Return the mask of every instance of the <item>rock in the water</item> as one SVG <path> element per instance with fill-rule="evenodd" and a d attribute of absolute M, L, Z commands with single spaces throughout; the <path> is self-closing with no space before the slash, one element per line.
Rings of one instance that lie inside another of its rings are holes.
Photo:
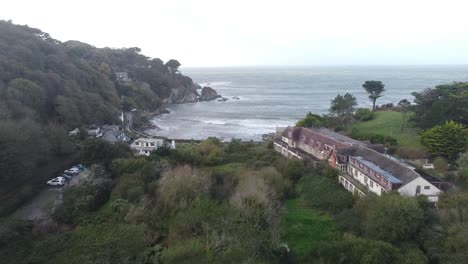
<path fill-rule="evenodd" d="M 231 98 L 237 100 L 241 99 L 237 96 L 235 96 L 233 97 Z"/>
<path fill-rule="evenodd" d="M 221 98 L 216 101 L 220 102 L 224 102 L 230 100 L 224 97 Z"/>
<path fill-rule="evenodd" d="M 200 98 L 199 96 L 199 101 L 208 101 L 215 100 L 215 99 L 220 97 L 214 89 L 210 87 L 206 86 L 202 88 Z"/>

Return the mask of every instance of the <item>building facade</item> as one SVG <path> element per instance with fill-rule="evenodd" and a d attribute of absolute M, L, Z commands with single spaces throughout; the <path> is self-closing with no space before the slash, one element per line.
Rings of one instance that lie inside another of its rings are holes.
<path fill-rule="evenodd" d="M 311 128 L 289 127 L 282 133 L 281 137 L 274 140 L 274 149 L 289 158 L 296 158 L 303 159 L 307 157 L 326 162 L 332 167 L 340 171 L 339 182 L 348 190 L 358 195 L 363 196 L 370 192 L 378 195 L 395 190 L 403 195 L 410 196 L 417 196 L 424 195 L 432 202 L 437 202 L 441 190 L 432 183 L 430 178 L 424 177 L 417 173 L 414 169 L 407 165 L 384 154 L 385 148 L 381 145 L 373 145 L 363 142 L 355 140 L 324 128 Z"/>
<path fill-rule="evenodd" d="M 138 139 L 131 143 L 130 147 L 135 153 L 137 156 L 144 155 L 149 156 L 151 152 L 157 149 L 165 144 L 164 140 L 160 139 L 144 138 L 138 138 Z"/>

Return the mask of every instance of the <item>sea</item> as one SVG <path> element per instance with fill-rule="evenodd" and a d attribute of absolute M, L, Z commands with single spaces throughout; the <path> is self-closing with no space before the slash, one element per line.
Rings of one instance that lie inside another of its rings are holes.
<path fill-rule="evenodd" d="M 379 80 L 383 82 L 386 90 L 376 104 L 397 103 L 402 99 L 413 100 L 412 92 L 418 92 L 437 85 L 457 82 L 468 81 L 468 65 L 444 65 L 422 66 L 412 65 L 410 66 L 328 66 L 294 67 L 227 67 L 205 68 L 183 68 L 182 73 L 190 77 L 201 86 L 210 86 L 228 100 L 224 102 L 214 101 L 172 105 L 166 106 L 170 113 L 155 117 L 151 122 L 159 128 L 146 131 L 148 133 L 176 139 L 204 139 L 208 137 L 217 137 L 225 142 L 235 138 L 246 140 L 261 141 L 264 134 L 273 133 L 277 128 L 292 125 L 309 112 L 322 114 L 327 113 L 332 99 L 338 94 L 351 93 L 357 98 L 358 106 L 370 108 L 372 104 L 361 85 L 367 80 Z"/>

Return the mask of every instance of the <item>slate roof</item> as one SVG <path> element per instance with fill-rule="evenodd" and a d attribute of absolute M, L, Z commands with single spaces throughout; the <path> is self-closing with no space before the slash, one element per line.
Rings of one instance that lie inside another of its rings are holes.
<path fill-rule="evenodd" d="M 296 127 L 289 127 L 281 134 L 286 137 L 305 144 L 314 144 L 319 142 L 323 145 L 324 144 L 331 146 L 340 147 L 347 147 L 352 146 L 352 144 L 343 140 L 341 140 L 308 128 Z"/>
<path fill-rule="evenodd" d="M 366 147 L 360 146 L 355 146 L 355 147 L 344 149 L 339 149 L 338 152 L 339 154 L 353 156 L 358 156 L 387 172 L 401 181 L 401 184 L 404 185 L 421 176 L 418 173 L 397 161 L 389 158 L 382 154 L 372 149 Z"/>
<path fill-rule="evenodd" d="M 324 144 L 336 147 L 338 161 L 342 163 L 348 162 L 346 156 L 352 156 L 359 157 L 370 167 L 393 183 L 402 186 L 421 176 L 419 174 L 399 162 L 389 158 L 382 154 L 384 151 L 384 146 L 379 144 L 373 145 L 353 139 L 325 128 L 314 128 L 288 127 L 281 135 L 298 142 L 312 145 L 320 141 L 322 148 Z"/>
<path fill-rule="evenodd" d="M 324 128 L 320 127 L 322 128 L 309 128 L 312 130 L 323 135 L 325 135 L 327 136 L 343 143 L 354 145 L 358 145 L 366 146 L 370 145 L 366 143 L 361 141 L 356 140 L 339 133 L 332 131 L 328 129 Z"/>
<path fill-rule="evenodd" d="M 362 157 L 358 156 L 355 156 L 353 157 L 366 166 L 384 177 L 390 182 L 393 184 L 401 184 L 402 182 L 397 178 L 392 175 L 392 174 L 376 165 L 373 163 L 368 161 Z"/>

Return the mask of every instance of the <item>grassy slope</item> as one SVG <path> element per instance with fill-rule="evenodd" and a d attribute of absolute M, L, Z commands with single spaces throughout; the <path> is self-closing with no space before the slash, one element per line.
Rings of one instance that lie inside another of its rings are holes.
<path fill-rule="evenodd" d="M 375 113 L 375 117 L 373 120 L 365 122 L 359 122 L 353 125 L 353 128 L 356 128 L 364 132 L 373 133 L 389 136 L 396 138 L 398 142 L 401 146 L 408 147 L 412 147 L 416 148 L 421 147 L 419 140 L 418 130 L 414 128 L 409 127 L 405 127 L 404 131 L 400 131 L 402 115 L 400 112 L 390 111 L 381 111 Z"/>
<path fill-rule="evenodd" d="M 302 201 L 301 197 L 296 199 L 288 200 L 287 205 L 288 212 L 283 219 L 282 224 L 282 239 L 285 240 L 295 256 L 300 259 L 307 256 L 308 252 L 315 250 L 324 242 L 334 240 L 336 237 L 335 227 L 331 217 L 317 212 L 302 206 Z"/>

